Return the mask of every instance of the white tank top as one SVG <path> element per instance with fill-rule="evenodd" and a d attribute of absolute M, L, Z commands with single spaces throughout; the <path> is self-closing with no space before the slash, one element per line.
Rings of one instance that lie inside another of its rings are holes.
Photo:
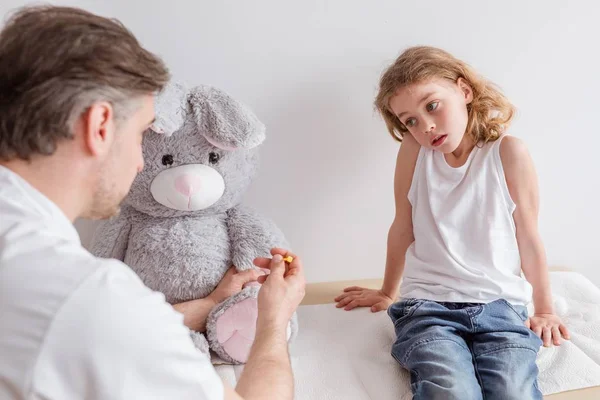
<path fill-rule="evenodd" d="M 525 305 L 531 301 L 532 287 L 521 275 L 521 266 L 514 221 L 512 215 L 516 207 L 509 194 L 499 151 L 502 138 L 473 149 L 464 165 L 457 168 L 449 166 L 442 152 L 421 148 L 417 160 L 408 198 L 412 205 L 413 232 L 415 240 L 407 250 L 405 269 L 400 291 L 402 297 L 425 299 L 442 302 L 473 302 L 486 303 L 502 298 L 515 305 Z"/>

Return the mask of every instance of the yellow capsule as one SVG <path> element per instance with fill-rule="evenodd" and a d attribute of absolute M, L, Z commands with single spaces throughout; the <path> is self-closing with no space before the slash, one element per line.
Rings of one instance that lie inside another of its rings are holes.
<path fill-rule="evenodd" d="M 290 263 L 294 260 L 293 257 L 289 256 L 286 257 L 282 259 L 284 260 L 284 261 L 288 263 Z"/>

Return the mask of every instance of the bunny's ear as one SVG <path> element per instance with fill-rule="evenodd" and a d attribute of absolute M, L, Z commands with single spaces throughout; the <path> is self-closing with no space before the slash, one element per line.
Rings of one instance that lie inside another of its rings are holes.
<path fill-rule="evenodd" d="M 189 92 L 188 99 L 193 115 L 202 135 L 214 146 L 226 150 L 234 150 L 240 148 L 249 149 L 259 145 L 265 140 L 265 126 L 249 108 L 231 97 L 221 90 L 207 86 L 199 86 L 194 88 Z"/>
<path fill-rule="evenodd" d="M 182 126 L 188 109 L 187 96 L 187 90 L 183 84 L 176 82 L 169 82 L 155 98 L 155 112 L 156 118 L 150 129 L 154 132 L 170 136 Z"/>

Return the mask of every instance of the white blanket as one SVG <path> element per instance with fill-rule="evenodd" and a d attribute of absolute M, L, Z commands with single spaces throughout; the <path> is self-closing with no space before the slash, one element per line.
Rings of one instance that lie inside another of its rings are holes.
<path fill-rule="evenodd" d="M 390 350 L 395 337 L 392 323 L 385 312 L 373 313 L 363 308 L 348 312 L 335 308 L 334 304 L 299 307 L 298 314 L 300 326 L 299 335 L 291 348 L 292 363 L 296 385 L 296 400 L 370 399 L 385 400 L 411 399 L 409 374 L 402 369 L 390 355 Z M 544 395 L 565 391 L 600 385 L 600 289 L 580 274 L 571 272 L 553 272 L 550 274 L 556 311 L 571 331 L 571 341 L 563 343 L 560 347 L 542 348 L 538 356 L 538 365 L 540 370 L 539 383 Z M 242 370 L 241 366 L 222 365 L 217 367 L 217 371 L 225 381 L 234 386 Z"/>

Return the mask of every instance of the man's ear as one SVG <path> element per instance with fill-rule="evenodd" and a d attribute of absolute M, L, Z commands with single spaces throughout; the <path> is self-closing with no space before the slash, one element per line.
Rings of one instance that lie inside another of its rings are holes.
<path fill-rule="evenodd" d="M 473 90 L 471 86 L 464 78 L 460 77 L 457 81 L 457 84 L 462 93 L 463 93 L 465 101 L 466 104 L 470 104 L 473 100 Z"/>
<path fill-rule="evenodd" d="M 75 135 L 81 135 L 83 143 L 87 152 L 92 155 L 102 157 L 108 153 L 115 139 L 115 131 L 114 110 L 111 104 L 107 102 L 98 102 L 91 105 L 81 116 L 78 123 L 75 127 Z"/>

